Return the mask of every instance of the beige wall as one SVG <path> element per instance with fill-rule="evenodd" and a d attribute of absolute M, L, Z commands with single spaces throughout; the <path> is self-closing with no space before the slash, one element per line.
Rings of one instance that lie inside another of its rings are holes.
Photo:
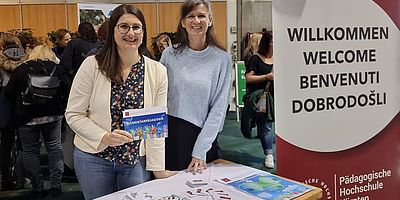
<path fill-rule="evenodd" d="M 72 31 L 77 31 L 78 24 L 77 7 L 76 3 L 67 4 L 67 13 L 66 11 L 64 3 L 53 3 L 49 4 L 22 4 L 22 23 L 20 19 L 20 6 L 17 4 L 0 5 L 0 18 L 2 21 L 0 24 L 0 31 L 5 31 L 21 27 L 21 22 L 23 28 L 32 28 L 35 36 L 40 37 L 44 42 L 47 38 L 47 33 L 62 28 L 68 28 Z M 142 3 L 131 3 L 142 11 L 145 16 L 147 25 L 148 39 L 148 47 L 152 37 L 156 36 L 158 32 L 175 32 L 179 18 L 180 7 L 181 3 L 179 2 L 146 2 Z M 226 46 L 226 20 L 226 2 L 224 1 L 219 2 L 215 1 L 212 2 L 214 14 L 214 25 L 219 42 L 224 46 Z M 158 15 L 159 19 L 157 24 L 157 4 L 158 6 Z M 65 19 L 68 15 L 68 20 Z"/>
<path fill-rule="evenodd" d="M 0 8 L 0 17 L 1 21 L 0 26 L 0 31 L 3 31 L 11 29 L 15 29 L 20 28 L 21 24 L 20 23 L 20 17 L 19 6 L 17 5 L 1 5 Z"/>
<path fill-rule="evenodd" d="M 45 38 L 47 37 L 47 33 L 53 30 L 57 30 L 59 28 L 66 28 L 66 15 L 65 6 L 61 4 L 51 4 L 47 5 L 43 4 L 39 4 L 37 5 L 22 5 L 23 21 L 23 27 L 30 28 L 34 28 L 34 34 L 41 37 Z"/>
<path fill-rule="evenodd" d="M 132 4 L 141 10 L 144 16 L 146 21 L 147 39 L 147 45 L 149 48 L 150 50 L 151 42 L 151 37 L 155 37 L 153 36 L 157 35 L 157 18 L 156 20 L 157 14 L 157 8 L 155 3 L 135 3 L 137 4 Z"/>

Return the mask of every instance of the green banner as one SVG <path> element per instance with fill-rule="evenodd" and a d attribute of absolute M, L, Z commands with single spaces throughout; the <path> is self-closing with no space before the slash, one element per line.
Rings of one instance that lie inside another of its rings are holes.
<path fill-rule="evenodd" d="M 243 97 L 246 93 L 246 87 L 245 70 L 246 72 L 244 61 L 237 61 L 235 66 L 236 82 L 235 92 L 236 96 L 236 105 L 239 107 L 243 107 L 244 105 L 243 101 Z"/>

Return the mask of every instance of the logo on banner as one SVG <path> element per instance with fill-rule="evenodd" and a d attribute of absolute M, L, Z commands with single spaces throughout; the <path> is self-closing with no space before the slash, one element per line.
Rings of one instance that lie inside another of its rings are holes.
<path fill-rule="evenodd" d="M 327 182 L 323 180 L 321 180 L 317 178 L 311 178 L 304 181 L 305 185 L 306 184 L 312 185 L 316 187 L 321 188 L 323 190 L 324 194 L 323 196 L 328 200 L 332 199 L 331 192 L 332 191 L 327 184 Z"/>

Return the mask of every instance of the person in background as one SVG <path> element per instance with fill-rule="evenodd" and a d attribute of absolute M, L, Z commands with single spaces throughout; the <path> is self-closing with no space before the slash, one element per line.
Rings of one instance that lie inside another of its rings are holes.
<path fill-rule="evenodd" d="M 65 48 L 64 53 L 60 62 L 66 72 L 69 73 L 70 78 L 72 81 L 81 64 L 86 57 L 87 53 L 92 49 L 98 46 L 98 40 L 96 32 L 92 24 L 88 22 L 83 22 L 79 24 L 78 29 L 79 36 L 73 39 L 69 42 Z"/>
<path fill-rule="evenodd" d="M 77 177 L 85 199 L 92 199 L 145 182 L 151 179 L 151 170 L 157 179 L 171 176 L 177 173 L 165 170 L 164 146 L 165 146 L 164 138 L 158 138 L 143 140 L 133 140 L 132 135 L 124 130 L 122 118 L 122 111 L 129 109 L 139 109 L 166 106 L 168 82 L 166 69 L 163 65 L 143 55 L 146 46 L 147 36 L 145 19 L 141 11 L 132 5 L 122 4 L 113 10 L 110 20 L 108 36 L 104 46 L 97 55 L 86 58 L 77 73 L 73 82 L 65 115 L 69 125 L 76 134 L 74 140 L 75 147 L 74 152 L 74 164 Z"/>
<path fill-rule="evenodd" d="M 67 29 L 58 29 L 55 33 L 56 37 L 56 41 L 55 45 L 52 49 L 52 50 L 56 55 L 57 59 L 60 60 L 62 59 L 65 48 L 71 39 L 71 36 Z"/>
<path fill-rule="evenodd" d="M 23 158 L 25 169 L 25 173 L 32 183 L 33 197 L 38 199 L 43 198 L 46 194 L 44 187 L 44 182 L 40 164 L 40 157 L 41 139 L 44 143 L 48 154 L 51 187 L 50 192 L 53 197 L 61 195 L 61 181 L 63 170 L 63 157 L 61 145 L 61 122 L 63 117 L 64 109 L 62 105 L 62 98 L 65 98 L 69 85 L 69 80 L 62 67 L 55 63 L 56 56 L 47 45 L 39 45 L 32 50 L 26 62 L 18 66 L 11 76 L 6 88 L 5 93 L 11 102 L 15 102 L 15 115 L 13 120 L 18 123 L 18 132 L 21 139 L 23 150 Z M 32 74 L 39 75 L 44 75 L 55 70 L 54 74 L 60 81 L 60 92 L 58 97 L 44 103 L 33 103 L 29 106 L 23 99 L 21 94 L 26 92 L 29 85 L 28 80 Z"/>
<path fill-rule="evenodd" d="M 241 131 L 243 136 L 250 139 L 252 136 L 252 128 L 256 126 L 255 122 L 253 118 L 253 107 L 249 106 L 252 104 L 248 104 L 242 109 L 241 116 L 240 125 Z M 262 35 L 262 33 L 255 32 L 255 33 L 248 34 L 249 39 L 248 44 L 244 52 L 243 59 L 241 59 L 245 62 L 245 66 L 249 66 L 249 61 L 252 56 L 257 54 L 258 48 Z"/>
<path fill-rule="evenodd" d="M 61 131 L 62 129 L 61 136 L 61 140 L 63 151 L 64 163 L 65 161 L 64 168 L 63 178 L 64 180 L 75 181 L 76 183 L 76 179 L 75 174 L 73 170 L 72 157 L 72 146 L 73 146 L 72 142 L 73 134 L 72 132 L 67 125 L 65 121 L 65 117 L 62 120 Z M 67 45 L 71 40 L 71 36 L 68 30 L 64 29 L 58 29 L 55 33 L 56 38 L 56 42 L 54 47 L 52 49 L 56 56 L 56 63 L 60 63 L 64 53 L 64 51 Z M 64 111 L 66 106 L 67 100 L 67 98 L 64 98 L 63 107 L 64 105 Z"/>
<path fill-rule="evenodd" d="M 106 20 L 99 28 L 97 33 L 99 42 L 97 47 L 94 48 L 89 51 L 86 56 L 96 55 L 104 45 L 107 38 L 108 32 L 109 20 Z"/>
<path fill-rule="evenodd" d="M 272 82 L 271 83 L 269 91 L 272 95 L 274 94 L 273 85 L 274 76 L 272 71 L 273 67 L 273 47 L 272 32 L 268 31 L 264 32 L 260 41 L 258 49 L 257 54 L 252 56 L 249 60 L 246 66 L 246 73 L 245 71 L 247 94 L 245 95 L 250 95 L 254 92 L 258 90 L 264 90 L 268 81 Z M 273 122 L 267 120 L 265 114 L 256 112 L 253 116 L 255 120 L 257 127 L 257 134 L 261 142 L 263 149 L 264 153 L 266 156 L 264 165 L 268 168 L 274 168 L 273 143 L 273 132 L 272 130 Z M 245 104 L 250 104 L 246 101 L 244 101 Z"/>
<path fill-rule="evenodd" d="M 262 33 L 255 32 L 250 35 L 250 37 L 248 45 L 245 50 L 244 53 L 243 61 L 245 61 L 245 65 L 248 65 L 248 62 L 251 57 L 256 54 L 257 54 L 258 48 L 262 35 Z"/>
<path fill-rule="evenodd" d="M 33 39 L 28 35 L 24 34 L 18 34 L 17 36 L 19 39 L 21 43 L 22 48 L 24 49 L 26 54 L 29 55 L 31 50 L 37 45 Z"/>
<path fill-rule="evenodd" d="M 166 48 L 172 45 L 171 39 L 170 39 L 168 35 L 164 34 L 162 34 L 156 39 L 156 43 L 157 49 L 153 49 L 155 52 L 154 56 L 156 60 L 160 60 L 162 53 Z"/>
<path fill-rule="evenodd" d="M 1 144 L 0 148 L 1 186 L 1 190 L 20 189 L 24 187 L 25 179 L 23 172 L 22 151 L 22 147 L 19 140 L 16 140 L 16 129 L 11 119 L 12 117 L 12 106 L 11 101 L 8 101 L 4 94 L 5 92 L 5 88 L 9 81 L 11 75 L 18 66 L 26 60 L 28 56 L 23 48 L 19 39 L 16 35 L 9 33 L 1 33 L 0 38 L 0 89 L 4 99 L 0 102 L 7 104 L 4 108 L 9 107 L 10 116 L 4 116 L 9 122 L 1 121 L 5 124 L 0 129 L 0 136 Z M 17 158 L 11 158 L 14 144 L 16 144 L 17 150 Z M 12 161 L 16 159 L 15 163 Z M 6 112 L 2 110 L 1 112 Z"/>
<path fill-rule="evenodd" d="M 100 42 L 100 43 L 104 45 L 104 44 L 106 40 L 108 35 L 109 25 L 109 20 L 105 20 L 107 21 L 103 22 L 101 26 L 99 27 L 98 32 L 98 39 Z"/>
<path fill-rule="evenodd" d="M 92 24 L 88 22 L 81 22 L 78 27 L 79 36 L 73 39 L 69 42 L 65 48 L 63 56 L 60 62 L 61 65 L 68 74 L 71 81 L 72 81 L 80 66 L 87 54 L 91 49 L 95 48 L 99 45 L 97 35 L 95 30 Z M 74 181 L 76 181 L 75 174 L 73 170 L 74 163 L 73 162 L 73 140 L 75 133 L 71 129 L 65 121 L 63 127 L 64 130 L 62 136 L 63 140 L 62 147 L 63 145 L 65 165 L 69 168 L 65 168 L 65 177 Z"/>
<path fill-rule="evenodd" d="M 219 152 L 217 142 L 217 138 L 218 132 L 222 131 L 227 108 L 230 88 L 232 80 L 231 73 L 232 65 L 230 56 L 216 40 L 214 31 L 212 10 L 210 1 L 206 0 L 186 0 L 181 7 L 180 19 L 178 23 L 177 32 L 177 44 L 164 50 L 160 60 L 167 68 L 169 80 L 168 102 L 169 126 L 169 134 L 166 140 L 166 163 L 167 169 L 174 170 L 180 170 L 184 169 L 195 174 L 200 173 L 206 168 L 206 162 L 212 161 L 219 158 Z"/>

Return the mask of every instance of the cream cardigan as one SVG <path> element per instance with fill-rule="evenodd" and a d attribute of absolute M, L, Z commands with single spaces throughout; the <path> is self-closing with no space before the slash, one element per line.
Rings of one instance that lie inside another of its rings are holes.
<path fill-rule="evenodd" d="M 102 151 L 108 146 L 100 142 L 102 138 L 107 132 L 111 132 L 110 96 L 111 92 L 111 82 L 100 71 L 96 60 L 94 56 L 90 56 L 84 60 L 75 77 L 72 85 L 65 115 L 67 123 L 76 134 L 74 139 L 74 143 L 77 148 L 88 153 L 97 153 Z M 160 63 L 145 57 L 144 56 L 145 64 L 144 91 L 144 108 L 162 106 L 166 106 L 167 102 L 167 94 L 168 84 L 166 68 Z M 140 145 L 140 156 L 146 155 L 146 169 L 150 171 L 161 171 L 165 169 L 165 146 L 164 139 L 152 139 L 150 140 L 142 141 Z"/>

